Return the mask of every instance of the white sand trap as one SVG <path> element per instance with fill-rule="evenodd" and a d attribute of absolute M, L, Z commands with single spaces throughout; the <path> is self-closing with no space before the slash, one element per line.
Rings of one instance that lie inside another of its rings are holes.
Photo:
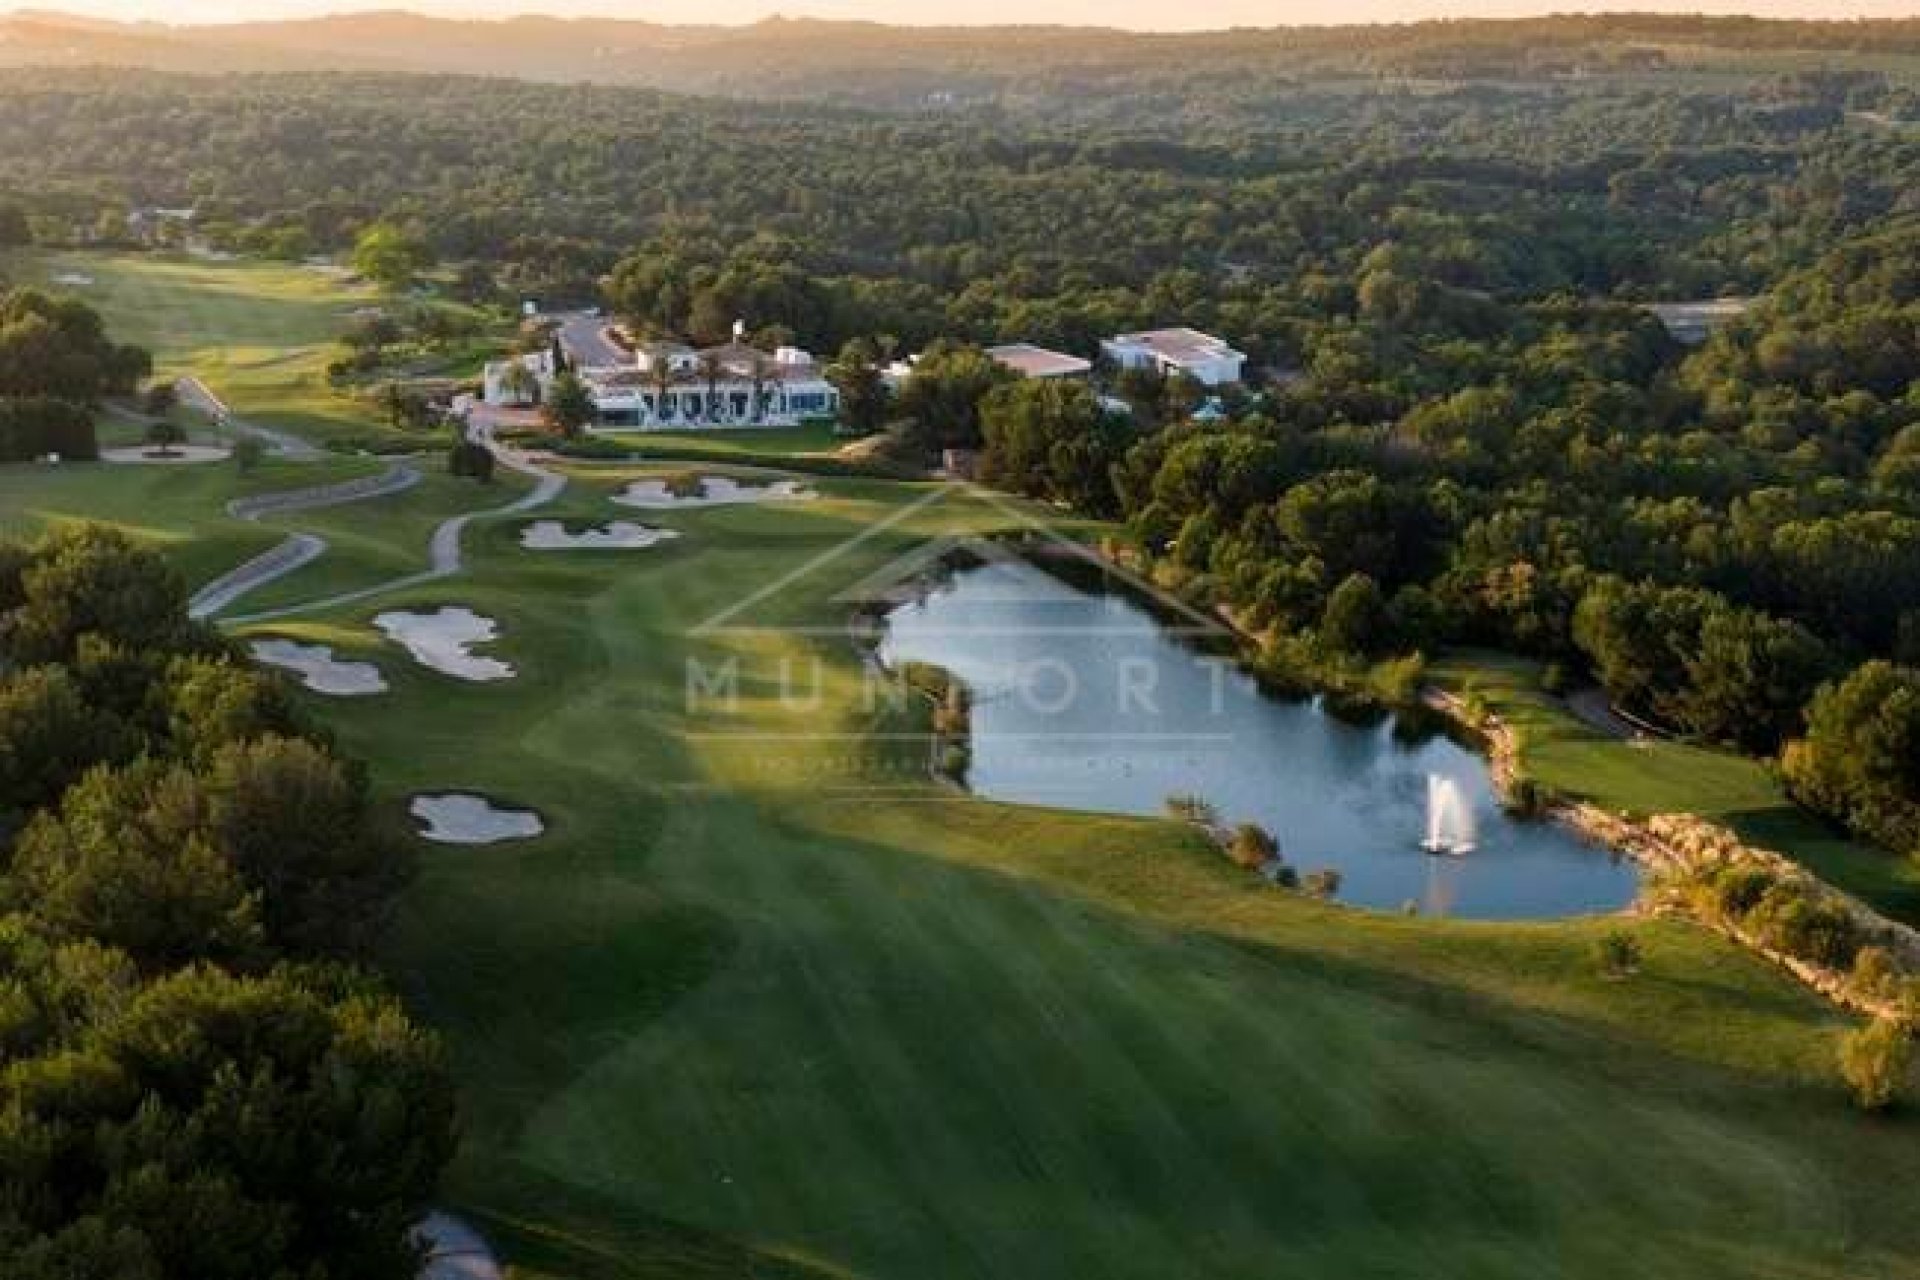
<path fill-rule="evenodd" d="M 403 645 L 418 663 L 448 675 L 473 682 L 490 682 L 512 678 L 516 673 L 510 663 L 472 654 L 471 647 L 498 639 L 498 624 L 463 607 L 444 607 L 432 613 L 385 612 L 374 618 L 374 625 L 392 639 Z"/>
<path fill-rule="evenodd" d="M 611 500 L 622 505 L 646 509 L 661 509 L 729 505 L 776 501 L 809 500 L 818 495 L 795 480 L 783 480 L 764 485 L 744 485 L 730 478 L 709 476 L 700 478 L 701 493 L 694 495 L 680 496 L 673 493 L 665 480 L 644 480 L 631 482 L 622 493 Z"/>
<path fill-rule="evenodd" d="M 328 645 L 304 645 L 291 640 L 254 640 L 249 649 L 257 662 L 298 673 L 305 687 L 320 693 L 343 697 L 368 696 L 386 692 L 388 685 L 378 667 L 369 662 L 337 659 Z"/>
<path fill-rule="evenodd" d="M 423 838 L 440 843 L 474 845 L 531 838 L 544 833 L 544 823 L 538 814 L 530 811 L 498 808 L 484 797 L 460 792 L 437 795 L 418 795 L 410 803 L 410 814 L 425 824 L 420 833 Z"/>
<path fill-rule="evenodd" d="M 521 543 L 528 549 L 550 551 L 593 549 L 619 550 L 648 548 L 662 541 L 678 537 L 678 532 L 617 520 L 600 528 L 583 530 L 577 533 L 569 532 L 561 521 L 553 520 L 540 520 L 527 525 L 522 532 Z"/>
<path fill-rule="evenodd" d="M 162 465 L 187 465 L 220 462 L 230 457 L 230 450 L 223 446 L 180 444 L 162 448 L 150 445 L 104 449 L 100 454 L 102 461 L 117 464 Z"/>
<path fill-rule="evenodd" d="M 52 277 L 52 283 L 67 287 L 89 287 L 95 283 L 94 277 L 87 274 L 75 272 L 64 272 L 56 274 Z"/>

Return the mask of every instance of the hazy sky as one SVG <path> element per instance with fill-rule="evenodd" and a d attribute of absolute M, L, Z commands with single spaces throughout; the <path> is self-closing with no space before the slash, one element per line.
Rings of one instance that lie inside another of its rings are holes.
<path fill-rule="evenodd" d="M 1659 0 L 1623 0 L 1619 3 L 1543 0 L 731 0 L 723 5 L 704 0 L 440 0 L 51 0 L 28 5 L 110 18 L 180 23 L 233 21 L 378 8 L 404 8 L 450 16 L 495 17 L 530 11 L 567 15 L 613 16 L 676 23 L 749 22 L 773 14 L 913 23 L 961 24 L 1043 22 L 1169 29 L 1321 23 L 1384 22 L 1447 16 L 1516 16 L 1556 11 L 1622 9 L 1754 14 L 1781 17 L 1895 17 L 1920 15 L 1920 0 L 1746 0 L 1663 3 Z"/>

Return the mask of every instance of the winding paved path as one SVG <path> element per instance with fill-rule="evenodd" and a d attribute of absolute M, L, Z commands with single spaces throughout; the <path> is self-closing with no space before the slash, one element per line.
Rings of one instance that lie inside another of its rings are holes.
<path fill-rule="evenodd" d="M 236 434 L 257 439 L 276 455 L 290 460 L 317 461 L 327 456 L 324 450 L 293 434 L 241 420 L 203 381 L 188 375 L 177 380 L 175 386 L 180 402 L 186 406 L 204 413 Z"/>
<path fill-rule="evenodd" d="M 207 619 L 258 588 L 287 575 L 315 560 L 329 548 L 325 539 L 313 534 L 294 533 L 272 548 L 203 586 L 188 600 L 188 615 L 195 620 Z M 379 476 L 335 484 L 253 496 L 235 500 L 227 505 L 228 514 L 240 520 L 256 521 L 264 516 L 324 508 L 381 497 L 405 491 L 421 481 L 421 472 L 408 465 L 395 465 Z"/>
<path fill-rule="evenodd" d="M 521 451 L 496 441 L 489 426 L 474 426 L 470 437 L 490 450 L 499 465 L 535 479 L 534 489 L 499 507 L 463 513 L 437 525 L 428 544 L 428 569 L 362 588 L 285 607 L 226 619 L 231 623 L 252 623 L 323 611 L 456 575 L 464 568 L 463 534 L 476 518 L 506 516 L 536 509 L 553 501 L 566 487 L 566 476 L 542 468 Z M 215 612 L 252 589 L 298 568 L 325 550 L 324 540 L 308 557 L 282 567 L 266 565 L 264 575 L 236 590 L 228 590 L 207 612 Z M 289 558 L 295 554 L 285 543 L 203 589 L 202 595 L 211 595 L 230 578 L 284 551 Z M 270 495 L 243 501 L 262 502 L 278 497 L 292 500 L 297 505 L 272 508 L 278 511 L 299 509 L 304 497 L 315 491 L 297 491 L 283 495 Z M 395 468 L 412 472 L 412 479 L 399 488 L 409 487 L 421 477 L 411 468 Z M 305 501 L 306 506 L 333 504 Z"/>

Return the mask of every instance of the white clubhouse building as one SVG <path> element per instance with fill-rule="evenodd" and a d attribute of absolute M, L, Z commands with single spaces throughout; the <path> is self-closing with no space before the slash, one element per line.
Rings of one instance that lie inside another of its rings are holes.
<path fill-rule="evenodd" d="M 1186 326 L 1118 334 L 1101 342 L 1102 354 L 1116 366 L 1123 369 L 1151 369 L 1163 375 L 1186 374 L 1209 388 L 1241 382 L 1246 355 L 1221 339 Z"/>
<path fill-rule="evenodd" d="M 702 349 L 676 342 L 643 342 L 629 350 L 598 317 L 569 317 L 556 333 L 563 355 L 590 391 L 600 414 L 597 430 L 654 430 L 792 426 L 837 412 L 840 396 L 809 352 L 785 345 L 770 354 L 743 341 L 744 325 L 736 324 L 733 342 Z M 484 399 L 490 406 L 531 407 L 538 404 L 556 373 L 550 349 L 488 364 L 484 378 Z"/>

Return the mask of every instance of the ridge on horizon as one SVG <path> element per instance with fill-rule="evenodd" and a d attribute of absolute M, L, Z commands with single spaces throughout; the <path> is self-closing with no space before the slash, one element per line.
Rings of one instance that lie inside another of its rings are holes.
<path fill-rule="evenodd" d="M 1785 14 L 1773 12 L 1775 2 L 1703 6 L 1695 0 L 1665 6 L 1635 0 L 1619 5 L 1563 5 L 1550 0 L 1520 11 L 1501 7 L 1503 0 L 1486 0 L 1490 8 L 1476 13 L 1470 0 L 1453 12 L 1426 12 L 1427 6 L 1452 7 L 1446 0 L 1393 0 L 1393 10 L 1373 19 L 1357 20 L 1348 12 L 1326 20 L 1303 16 L 1289 20 L 1182 26 L 1146 26 L 1107 21 L 981 19 L 973 21 L 761 12 L 733 21 L 682 21 L 604 12 L 566 12 L 530 7 L 513 11 L 454 13 L 382 4 L 223 18 L 166 18 L 119 16 L 95 10 L 125 5 L 99 0 L 90 6 L 26 5 L 0 9 L 0 24 L 24 24 L 97 35 L 222 41 L 228 38 L 339 29 L 375 23 L 498 32 L 516 27 L 549 26 L 563 31 L 704 32 L 745 33 L 786 29 L 839 30 L 911 34 L 1021 32 L 1090 32 L 1133 36 L 1308 32 L 1323 36 L 1344 30 L 1373 31 L 1451 26 L 1498 27 L 1541 22 L 1698 20 L 1745 24 L 1881 25 L 1920 22 L 1920 3 L 1858 0 L 1844 12 Z M 924 0 L 930 7 L 945 7 L 944 0 Z M 1421 11 L 1401 12 L 1406 4 Z"/>

